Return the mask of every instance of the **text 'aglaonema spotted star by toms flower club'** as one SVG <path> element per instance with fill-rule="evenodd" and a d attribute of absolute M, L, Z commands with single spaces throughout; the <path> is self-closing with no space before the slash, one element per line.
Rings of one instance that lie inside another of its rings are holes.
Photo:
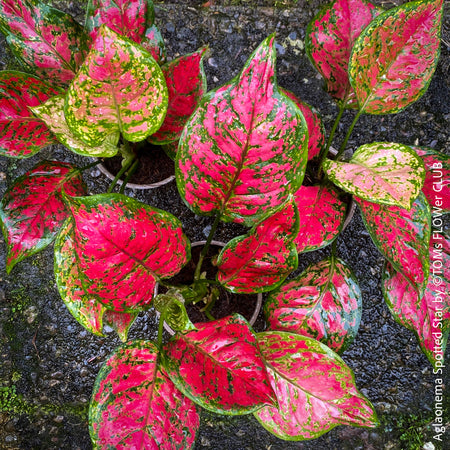
<path fill-rule="evenodd" d="M 125 177 L 120 193 L 113 192 L 117 179 L 106 192 L 89 196 L 81 175 L 92 163 L 80 169 L 67 162 L 42 161 L 11 183 L 0 204 L 0 222 L 7 246 L 7 271 L 18 270 L 21 261 L 55 242 L 54 272 L 60 297 L 78 323 L 97 336 L 104 336 L 104 325 L 112 326 L 124 343 L 104 363 L 95 382 L 89 413 L 90 435 L 95 448 L 193 448 L 199 426 L 198 406 L 223 415 L 254 414 L 263 427 L 281 439 L 298 441 L 316 438 L 340 424 L 374 428 L 379 423 L 373 406 L 357 389 L 352 371 L 337 354 L 351 345 L 361 321 L 362 291 L 349 264 L 338 255 L 338 243 L 352 200 L 358 205 L 371 238 L 386 260 L 382 283 L 384 298 L 396 321 L 417 333 L 419 344 L 435 368 L 438 360 L 433 351 L 432 326 L 438 319 L 442 324 L 442 356 L 450 328 L 450 298 L 432 284 L 430 263 L 437 250 L 446 264 L 449 252 L 447 235 L 441 242 L 430 230 L 430 204 L 433 200 L 433 171 L 438 167 L 443 173 L 442 189 L 446 187 L 450 164 L 449 157 L 433 149 L 392 142 L 372 142 L 348 149 L 349 136 L 361 115 L 397 113 L 419 98 L 428 87 L 439 57 L 442 0 L 413 1 L 386 11 L 364 0 L 337 0 L 321 9 L 306 28 L 306 51 L 340 110 L 328 137 L 317 109 L 277 84 L 275 35 L 270 35 L 254 50 L 240 72 L 231 80 L 207 93 L 203 60 L 207 46 L 170 60 L 156 22 L 152 0 L 90 0 L 84 28 L 68 15 L 35 0 L 0 0 L 0 29 L 27 72 L 0 71 L 0 155 L 23 159 L 58 141 L 78 155 L 107 158 L 121 153 Z M 190 281 L 174 279 L 191 261 L 191 245 L 178 217 L 123 194 L 127 181 L 138 160 L 138 149 L 147 143 L 164 146 L 173 158 L 178 192 L 193 213 L 214 217 L 205 245 L 194 262 Z M 256 334 L 247 320 L 238 313 L 215 319 L 214 304 L 221 301 L 218 287 L 232 293 L 269 293 L 264 310 L 269 329 Z M 128 331 L 138 315 L 153 307 L 160 313 L 157 341 L 127 340 Z M 247 228 L 211 258 L 208 253 L 217 228 L 231 221 Z M 291 278 L 302 254 L 331 245 L 330 253 Z M 338 151 L 329 151 L 341 118 L 350 108 L 356 112 Z M 187 306 L 200 305 L 209 322 L 191 323 Z M 176 334 L 164 344 L 162 330 L 166 321 Z M 215 276 L 204 269 L 207 258 L 215 265 Z M 450 276 L 443 270 L 441 283 L 448 288 Z M 443 199 L 439 214 L 449 213 L 450 207 Z M 344 151 L 354 152 L 344 160 Z M 432 300 L 440 298 L 439 309 Z"/>

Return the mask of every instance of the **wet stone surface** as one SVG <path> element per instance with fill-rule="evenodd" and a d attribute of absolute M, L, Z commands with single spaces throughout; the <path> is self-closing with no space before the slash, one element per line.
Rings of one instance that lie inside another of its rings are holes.
<path fill-rule="evenodd" d="M 104 338 L 95 337 L 84 330 L 72 317 L 60 299 L 54 281 L 52 247 L 18 264 L 8 276 L 5 271 L 5 243 L 0 237 L 0 449 L 90 449 L 87 416 L 87 406 L 97 372 L 109 354 L 120 343 L 113 330 L 107 329 Z M 339 254 L 355 271 L 363 293 L 364 310 L 358 336 L 342 357 L 355 372 L 357 387 L 374 403 L 381 422 L 380 428 L 369 430 L 339 426 L 315 441 L 300 443 L 281 441 L 264 430 L 252 416 L 225 417 L 203 412 L 196 448 L 241 450 L 248 449 L 290 450 L 295 449 L 409 449 L 402 436 L 412 425 L 427 443 L 433 438 L 429 427 L 417 428 L 416 423 L 429 424 L 434 417 L 434 374 L 413 333 L 395 323 L 383 301 L 380 286 L 383 260 L 371 241 L 358 212 L 338 242 Z M 320 110 L 328 131 L 338 110 L 322 88 L 322 81 L 309 62 L 304 51 L 305 26 L 324 2 L 266 1 L 214 1 L 210 7 L 202 8 L 203 1 L 184 1 L 156 6 L 157 22 L 167 43 L 170 59 L 209 43 L 209 55 L 204 59 L 209 88 L 217 87 L 235 76 L 256 46 L 270 33 L 277 32 L 278 83 Z M 427 94 L 403 112 L 392 116 L 362 117 L 349 142 L 349 148 L 375 141 L 390 141 L 427 146 L 443 151 L 449 148 L 449 48 L 443 43 L 441 60 Z M 182 221 L 186 233 L 192 241 L 204 239 L 212 220 L 208 218 L 195 217 L 178 197 L 174 182 L 156 190 L 143 192 L 127 190 L 126 194 L 152 205 L 170 211 Z M 0 196 L 13 181 L 43 159 L 55 159 L 87 165 L 86 159 L 72 154 L 60 146 L 51 146 L 32 158 L 15 161 L 0 157 Z M 129 338 L 156 339 L 156 322 L 154 314 L 152 310 L 138 318 L 130 332 Z M 105 192 L 109 181 L 95 169 L 84 174 L 90 193 Z M 301 257 L 298 272 L 329 254 L 328 248 Z M 82 21 L 83 13 L 79 3 L 72 1 L 54 1 L 55 5 L 69 11 Z M 242 233 L 242 227 L 221 225 L 216 238 L 223 241 Z M 0 69 L 18 67 L 9 61 L 9 52 L 1 39 L 0 46 Z M 355 113 L 346 112 L 335 142 L 337 147 Z M 255 326 L 259 330 L 265 329 L 262 317 Z M 444 30 L 445 43 L 450 42 L 448 32 Z M 448 386 L 450 379 L 448 369 L 444 378 Z M 450 367 L 448 355 L 445 366 Z"/>

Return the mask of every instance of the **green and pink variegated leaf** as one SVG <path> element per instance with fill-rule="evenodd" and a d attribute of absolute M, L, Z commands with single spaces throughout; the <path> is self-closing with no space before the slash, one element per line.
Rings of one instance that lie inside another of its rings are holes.
<path fill-rule="evenodd" d="M 323 167 L 330 180 L 346 191 L 368 201 L 388 205 L 394 205 L 405 208 L 410 208 L 412 204 L 419 194 L 423 185 L 425 177 L 425 170 L 423 162 L 411 148 L 403 144 L 393 143 L 376 142 L 359 147 L 348 162 L 333 161 L 328 159 L 324 161 Z"/>
<path fill-rule="evenodd" d="M 157 144 L 164 144 L 179 140 L 184 127 L 187 121 L 194 111 L 206 91 L 206 76 L 203 67 L 203 57 L 207 48 L 205 46 L 198 51 L 188 55 L 182 56 L 163 66 L 162 69 L 166 82 L 168 90 L 168 107 L 166 116 L 163 123 L 157 132 L 149 137 L 150 142 Z"/>
<path fill-rule="evenodd" d="M 424 161 L 426 172 L 424 185 L 422 189 L 428 201 L 434 212 L 439 213 L 450 213 L 450 156 L 429 148 L 421 147 L 411 147 L 420 157 Z"/>
<path fill-rule="evenodd" d="M 8 274 L 18 262 L 42 250 L 52 242 L 69 214 L 69 212 L 62 199 L 62 189 L 71 195 L 85 195 L 86 191 L 81 175 L 78 169 L 70 164 L 53 161 L 44 161 L 14 181 L 13 185 L 8 189 L 3 198 L 0 207 L 0 220 L 8 251 L 6 269 Z"/>
<path fill-rule="evenodd" d="M 362 295 L 356 277 L 345 262 L 337 258 L 330 257 L 317 263 L 312 264 L 300 275 L 294 279 L 288 281 L 275 291 L 271 292 L 264 308 L 266 320 L 271 330 L 286 331 L 317 339 L 338 353 L 346 349 L 355 337 L 360 323 L 362 308 Z"/>
<path fill-rule="evenodd" d="M 20 72 L 12 71 L 1 71 L 0 76 L 0 155 L 9 157 L 22 158 L 30 157 L 45 147 L 56 142 L 51 133 L 43 122 L 37 118 L 29 111 L 29 107 L 37 106 L 59 92 L 34 76 Z"/>
<path fill-rule="evenodd" d="M 165 345 L 163 355 L 163 364 L 170 378 L 181 391 L 195 402 L 205 408 L 217 413 L 233 415 L 246 414 L 254 411 L 266 404 L 275 404 L 276 402 L 257 344 L 255 335 L 247 322 L 242 316 L 236 314 L 213 322 L 196 324 L 197 330 L 177 334 Z"/>
<path fill-rule="evenodd" d="M 165 45 L 164 40 L 158 28 L 154 24 L 151 27 L 147 29 L 145 35 L 145 39 L 141 42 L 141 46 L 147 50 L 160 65 L 164 64 L 166 61 L 166 49 Z"/>
<path fill-rule="evenodd" d="M 220 215 L 223 221 L 233 221 L 251 226 L 286 201 L 289 194 L 299 188 L 303 179 L 307 157 L 307 129 L 305 121 L 298 107 L 279 90 L 276 83 L 274 38 L 271 34 L 255 51 L 245 65 L 243 71 L 228 84 L 206 94 L 187 124 L 180 140 L 176 163 L 176 177 L 180 194 L 190 208 L 200 215 Z"/>
<path fill-rule="evenodd" d="M 363 0 L 336 0 L 332 3 L 324 7 L 312 20 L 308 25 L 306 33 L 305 46 L 307 54 L 310 60 L 325 80 L 328 93 L 341 105 L 347 107 L 357 107 L 357 102 L 348 77 L 348 64 L 353 45 L 360 34 L 369 23 L 384 10 Z"/>
<path fill-rule="evenodd" d="M 182 231 L 180 221 L 169 213 L 162 211 L 120 194 L 102 194 L 89 197 L 67 197 L 75 224 L 73 253 L 76 258 L 77 269 L 86 279 L 85 293 L 103 304 L 109 309 L 119 312 L 135 312 L 149 306 L 153 296 L 155 284 L 159 279 L 174 276 L 190 258 L 190 244 Z"/>
<path fill-rule="evenodd" d="M 390 206 L 375 204 L 355 197 L 360 209 L 364 223 L 373 241 L 384 257 L 390 261 L 395 269 L 404 275 L 418 293 L 422 296 L 428 280 L 429 270 L 429 251 L 431 214 L 429 205 L 423 193 L 421 193 L 413 204 L 410 211 L 396 206 Z"/>
<path fill-rule="evenodd" d="M 444 361 L 444 355 L 450 330 L 450 238 L 443 233 L 435 232 L 430 243 L 430 263 L 432 268 L 423 297 L 419 296 L 401 273 L 395 271 L 390 263 L 385 264 L 382 284 L 384 297 L 388 306 L 397 322 L 415 332 L 418 338 L 421 348 L 433 366 L 437 368 L 437 361 Z"/>
<path fill-rule="evenodd" d="M 88 50 L 87 42 L 88 38 L 82 27 L 69 15 L 42 3 L 37 0 L 0 0 L 0 30 L 6 37 L 7 41 L 16 57 L 25 65 L 28 70 L 57 86 L 66 87 L 74 77 Z"/>
<path fill-rule="evenodd" d="M 37 117 L 42 120 L 61 143 L 74 152 L 85 156 L 100 157 L 111 157 L 117 154 L 120 135 L 118 131 L 114 132 L 105 138 L 101 145 L 93 147 L 89 146 L 82 140 L 75 135 L 69 128 L 65 118 L 64 111 L 65 95 L 59 95 L 51 98 L 39 106 L 30 108 Z"/>
<path fill-rule="evenodd" d="M 90 146 L 100 146 L 109 135 L 120 131 L 126 140 L 134 142 L 141 141 L 158 129 L 162 123 L 167 110 L 167 89 L 163 73 L 151 55 L 141 47 L 126 38 L 119 35 L 103 25 L 99 30 L 97 36 L 87 57 L 69 88 L 67 93 L 64 113 L 68 125 L 72 132 Z"/>
<path fill-rule="evenodd" d="M 280 331 L 257 333 L 258 344 L 265 361 L 270 380 L 278 401 L 278 406 L 265 406 L 254 414 L 263 427 L 281 439 L 292 441 L 298 441 L 316 438 L 338 425 L 351 425 L 361 427 L 376 427 L 378 423 L 376 413 L 372 405 L 356 388 L 354 376 L 351 370 L 339 356 L 327 347 L 314 339 Z"/>
<path fill-rule="evenodd" d="M 136 449 L 187 449 L 193 447 L 200 420 L 194 403 L 183 395 L 174 385 L 158 362 L 158 349 L 154 343 L 146 341 L 132 341 L 115 350 L 100 370 L 95 383 L 89 410 L 90 435 L 95 449 L 113 449 L 117 450 Z"/>
<path fill-rule="evenodd" d="M 95 41 L 101 25 L 105 25 L 114 31 L 118 34 L 127 38 L 138 44 L 141 44 L 148 28 L 152 26 L 154 21 L 154 8 L 152 0 L 90 0 L 86 12 L 86 19 L 85 26 L 92 40 Z"/>
<path fill-rule="evenodd" d="M 308 161 L 319 155 L 320 152 L 325 142 L 325 128 L 318 112 L 312 107 L 299 99 L 290 91 L 280 88 L 281 93 L 282 92 L 293 101 L 301 111 L 306 121 L 308 133 Z"/>
<path fill-rule="evenodd" d="M 298 257 L 295 245 L 293 241 L 298 232 L 299 222 L 298 212 L 292 197 L 282 206 L 278 210 L 254 226 L 247 235 L 239 236 L 228 242 L 219 254 L 216 264 L 218 268 L 217 279 L 225 287 L 232 292 L 249 294 L 269 291 L 274 289 L 283 282 L 288 275 L 298 267 Z"/>
<path fill-rule="evenodd" d="M 351 84 L 356 94 L 360 110 L 372 114 L 396 113 L 418 99 L 427 89 L 437 64 L 440 53 L 440 41 L 443 0 L 419 0 L 401 5 L 383 13 L 373 20 L 356 40 L 349 61 L 349 75 Z"/>
<path fill-rule="evenodd" d="M 299 253 L 315 250 L 323 247 L 331 243 L 337 237 L 343 226 L 346 212 L 346 204 L 340 200 L 337 191 L 331 187 L 319 186 L 302 186 L 294 195 L 295 200 L 299 213 L 300 221 L 299 232 L 294 242 Z"/>
<path fill-rule="evenodd" d="M 87 293 L 86 288 L 87 281 L 79 271 L 74 250 L 74 244 L 73 223 L 69 218 L 61 229 L 55 243 L 54 273 L 59 293 L 66 306 L 75 319 L 86 329 L 90 332 L 96 335 L 103 336 L 103 327 L 104 323 L 109 325 L 114 328 L 123 342 L 127 341 L 127 336 L 128 330 L 136 318 L 138 313 L 124 313 L 107 310 L 105 306 Z"/>

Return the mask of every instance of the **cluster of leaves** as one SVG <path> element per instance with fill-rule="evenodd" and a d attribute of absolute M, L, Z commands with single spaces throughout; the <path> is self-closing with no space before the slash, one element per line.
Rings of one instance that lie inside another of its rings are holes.
<path fill-rule="evenodd" d="M 430 205 L 434 199 L 431 169 L 439 167 L 449 173 L 449 158 L 432 150 L 381 141 L 360 146 L 348 161 L 341 161 L 348 138 L 360 114 L 393 114 L 416 100 L 427 89 L 439 56 L 442 0 L 415 1 L 385 12 L 363 0 L 336 0 L 318 13 L 307 29 L 307 52 L 340 107 L 338 121 L 345 109 L 357 109 L 355 120 L 334 160 L 326 158 L 334 133 L 326 139 L 321 119 L 315 110 L 276 84 L 274 35 L 262 41 L 234 80 L 206 94 L 202 62 L 205 49 L 166 63 L 163 41 L 155 25 L 151 0 L 114 1 L 91 0 L 84 29 L 69 16 L 32 0 L 0 0 L 0 26 L 15 54 L 34 75 L 18 72 L 0 72 L 0 150 L 5 156 L 28 157 L 57 140 L 81 155 L 109 157 L 121 150 L 129 166 L 130 143 L 148 140 L 155 144 L 176 144 L 175 171 L 178 190 L 186 205 L 197 214 L 216 217 L 208 243 L 219 221 L 241 223 L 250 230 L 227 243 L 216 259 L 217 281 L 200 278 L 202 255 L 191 286 L 179 287 L 154 298 L 155 283 L 170 285 L 170 279 L 190 260 L 190 244 L 177 217 L 115 192 L 87 197 L 80 170 L 67 162 L 43 162 L 15 181 L 3 198 L 0 209 L 1 225 L 8 245 L 7 270 L 55 240 L 55 275 L 61 297 L 75 318 L 90 331 L 101 336 L 104 322 L 113 326 L 124 341 L 137 314 L 153 305 L 177 333 L 163 346 L 161 331 L 157 342 L 137 341 L 126 343 L 112 354 L 98 375 L 90 408 L 91 437 L 97 448 L 184 448 L 192 446 L 199 423 L 196 405 L 224 414 L 254 414 L 263 426 L 284 440 L 314 439 L 339 424 L 373 427 L 378 423 L 372 405 L 356 390 L 353 374 L 337 353 L 343 351 L 356 335 L 361 315 L 362 294 L 350 267 L 333 252 L 295 278 L 285 280 L 297 267 L 299 255 L 333 243 L 343 228 L 349 195 L 355 198 L 372 239 L 387 260 L 383 284 L 386 300 L 396 319 L 416 332 L 431 363 L 437 365 L 431 330 L 436 318 L 442 322 L 443 350 L 449 333 L 450 306 L 446 300 L 440 309 L 430 273 L 430 256 L 439 248 L 445 270 L 442 285 L 450 288 L 450 240 L 443 234 L 430 235 Z M 204 294 L 205 283 L 218 284 L 235 293 L 271 292 L 264 309 L 270 331 L 256 334 L 240 315 L 193 326 L 180 299 Z M 319 166 L 310 185 L 304 183 L 305 173 Z M 449 204 L 443 204 L 441 213 L 449 212 Z"/>

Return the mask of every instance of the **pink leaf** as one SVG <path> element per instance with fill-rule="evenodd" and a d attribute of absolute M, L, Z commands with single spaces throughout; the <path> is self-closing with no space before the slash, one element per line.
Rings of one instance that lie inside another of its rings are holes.
<path fill-rule="evenodd" d="M 342 351 L 349 345 L 356 335 L 360 323 L 362 308 L 362 295 L 356 277 L 344 261 L 331 257 L 307 267 L 303 273 L 297 277 L 284 283 L 280 288 L 271 292 L 264 308 L 266 319 L 271 330 L 287 331 L 316 339 L 320 341 L 337 352 Z"/>
<path fill-rule="evenodd" d="M 376 427 L 378 423 L 375 411 L 371 404 L 356 388 L 353 373 L 340 357 L 324 345 L 310 338 L 279 331 L 258 333 L 258 343 L 265 360 L 271 383 L 278 399 L 278 408 L 274 406 L 266 406 L 253 414 L 268 431 L 283 439 L 297 441 L 316 438 L 340 424 L 364 427 Z"/>
<path fill-rule="evenodd" d="M 169 376 L 175 384 L 184 394 L 203 407 L 214 412 L 225 414 L 245 414 L 256 410 L 264 404 L 271 404 L 275 401 L 259 351 L 255 335 L 244 318 L 236 314 L 213 322 L 196 324 L 197 330 L 175 335 L 165 346 L 163 362 Z"/>
<path fill-rule="evenodd" d="M 228 84 L 206 94 L 204 98 L 188 122 L 181 138 L 176 163 L 176 174 L 179 191 L 185 201 L 194 212 L 204 215 L 221 214 L 222 220 L 244 223 L 250 226 L 285 202 L 289 193 L 299 188 L 303 179 L 307 157 L 307 134 L 304 120 L 295 104 L 279 91 L 276 83 L 274 39 L 272 34 L 261 44 L 246 63 L 242 72 Z"/>
<path fill-rule="evenodd" d="M 97 376 L 89 412 L 91 438 L 96 449 L 114 449 L 118 450 L 135 449 L 146 449 L 150 450 L 191 448 L 194 444 L 200 420 L 194 404 L 177 390 L 164 371 L 158 364 L 158 351 L 154 343 L 143 341 L 132 341 L 118 348 L 106 362 Z"/>

